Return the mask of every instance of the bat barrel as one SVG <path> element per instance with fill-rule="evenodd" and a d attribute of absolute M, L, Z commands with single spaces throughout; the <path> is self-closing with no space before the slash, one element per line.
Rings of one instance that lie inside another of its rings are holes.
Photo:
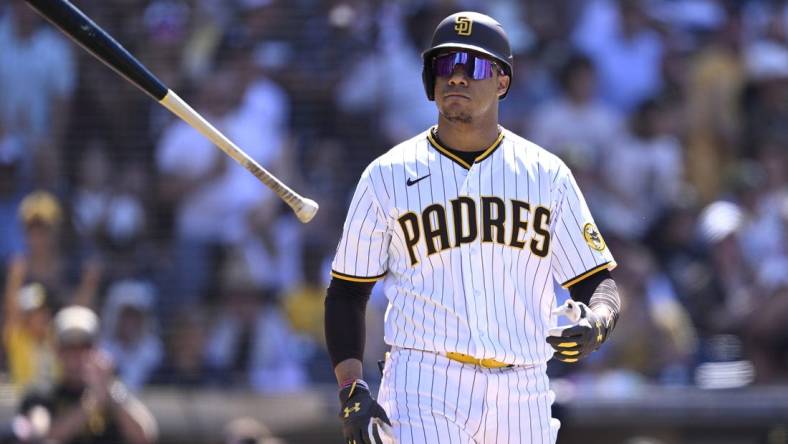
<path fill-rule="evenodd" d="M 164 98 L 168 90 L 166 86 L 121 45 L 81 11 L 67 0 L 58 1 L 46 0 L 26 0 L 28 4 L 54 25 L 105 64 L 139 88 L 158 101 Z"/>

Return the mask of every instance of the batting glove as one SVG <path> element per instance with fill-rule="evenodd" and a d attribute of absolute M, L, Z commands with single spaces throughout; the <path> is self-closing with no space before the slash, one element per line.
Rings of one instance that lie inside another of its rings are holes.
<path fill-rule="evenodd" d="M 346 444 L 383 444 L 382 436 L 392 437 L 391 424 L 384 409 L 373 399 L 367 385 L 363 380 L 358 379 L 340 389 L 339 396 L 342 407 L 339 416 L 343 423 L 343 432 Z"/>
<path fill-rule="evenodd" d="M 565 305 L 556 310 L 553 314 L 565 314 L 574 324 L 550 329 L 547 341 L 556 351 L 553 358 L 566 363 L 574 363 L 595 351 L 607 338 L 608 331 L 606 319 L 596 313 L 583 303 L 569 300 Z"/>

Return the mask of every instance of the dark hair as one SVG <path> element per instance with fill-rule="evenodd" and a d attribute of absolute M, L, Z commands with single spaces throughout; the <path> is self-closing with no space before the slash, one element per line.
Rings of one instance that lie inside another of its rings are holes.
<path fill-rule="evenodd" d="M 575 74 L 584 69 L 594 71 L 595 67 L 593 61 L 586 55 L 578 52 L 574 52 L 569 55 L 561 66 L 559 67 L 557 75 L 559 85 L 565 90 L 568 88 L 572 79 Z"/>

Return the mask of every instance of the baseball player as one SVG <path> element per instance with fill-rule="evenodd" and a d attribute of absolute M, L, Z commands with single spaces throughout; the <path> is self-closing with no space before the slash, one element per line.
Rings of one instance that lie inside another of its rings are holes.
<path fill-rule="evenodd" d="M 549 388 L 545 363 L 551 358 L 574 363 L 596 350 L 614 328 L 619 311 L 619 296 L 609 271 L 616 265 L 568 168 L 558 157 L 498 125 L 498 101 L 506 96 L 512 79 L 512 56 L 507 36 L 499 23 L 487 15 L 465 11 L 447 17 L 436 28 L 430 48 L 423 54 L 423 81 L 428 99 L 436 101 L 439 124 L 389 150 L 370 164 L 363 173 L 351 202 L 334 262 L 325 305 L 326 340 L 340 387 L 341 417 L 346 443 L 555 443 L 559 423 L 550 414 L 554 396 Z M 362 378 L 364 312 L 373 284 L 381 279 L 388 302 L 385 320 L 385 341 L 391 346 L 377 402 Z M 556 329 L 554 279 L 570 291 L 572 302 L 565 312 L 573 314 L 575 324 Z"/>

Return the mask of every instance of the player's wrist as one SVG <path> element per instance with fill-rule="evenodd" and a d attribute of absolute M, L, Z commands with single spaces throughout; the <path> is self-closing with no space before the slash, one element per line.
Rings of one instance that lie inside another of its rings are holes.
<path fill-rule="evenodd" d="M 355 378 L 351 380 L 344 381 L 340 384 L 339 395 L 341 402 L 345 402 L 349 399 L 354 395 L 358 393 L 363 391 L 369 393 L 370 391 L 369 386 L 367 382 L 360 378 Z"/>
<path fill-rule="evenodd" d="M 595 349 L 605 342 L 610 331 L 611 314 L 605 306 L 600 308 L 595 308 L 591 309 L 588 318 L 590 325 L 592 326 L 595 345 Z"/>
<path fill-rule="evenodd" d="M 356 386 L 362 387 L 368 390 L 368 383 L 362 379 L 360 378 L 350 378 L 339 383 L 340 390 L 350 387 L 354 384 L 358 385 Z"/>

